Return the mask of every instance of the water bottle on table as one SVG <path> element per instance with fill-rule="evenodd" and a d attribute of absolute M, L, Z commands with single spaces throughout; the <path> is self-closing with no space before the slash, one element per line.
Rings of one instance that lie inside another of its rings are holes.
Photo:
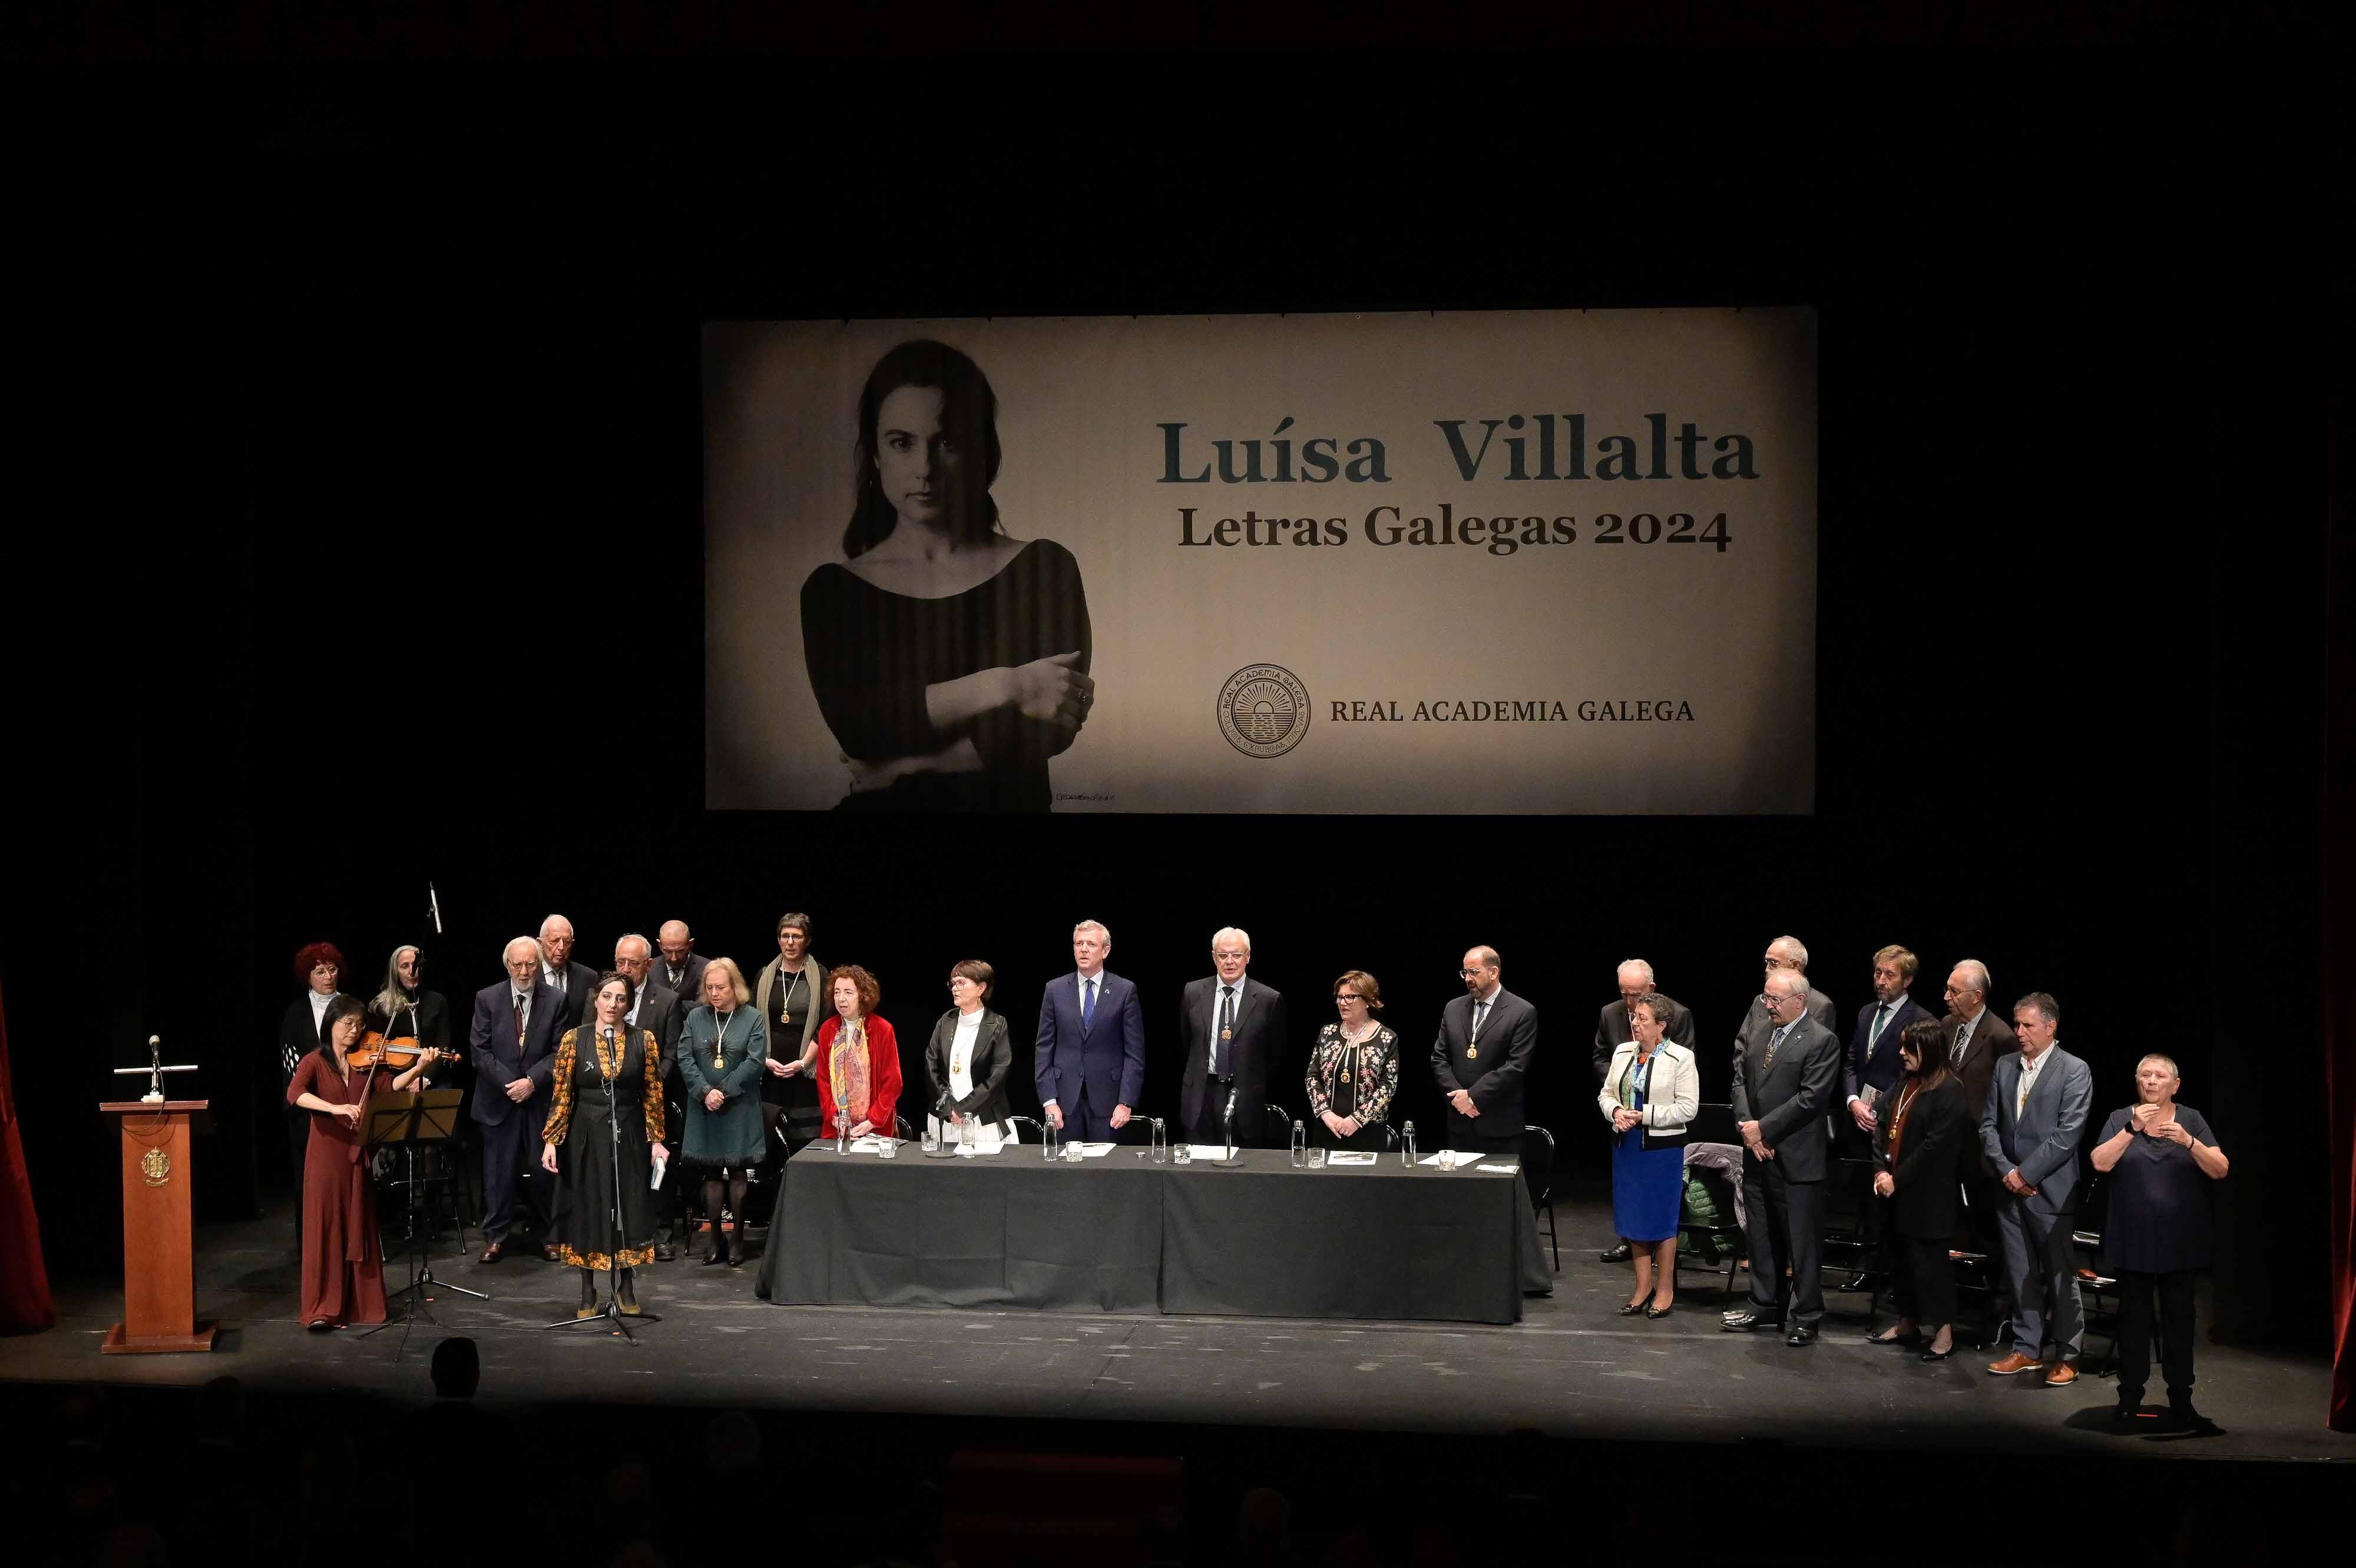
<path fill-rule="evenodd" d="M 1412 1168 L 1417 1162 L 1416 1134 L 1413 1121 L 1406 1121 L 1403 1125 L 1401 1142 L 1403 1165 Z"/>
<path fill-rule="evenodd" d="M 1301 1168 L 1305 1163 L 1305 1132 L 1303 1121 L 1295 1118 L 1291 1125 L 1290 1146 L 1290 1159 L 1292 1168 Z"/>

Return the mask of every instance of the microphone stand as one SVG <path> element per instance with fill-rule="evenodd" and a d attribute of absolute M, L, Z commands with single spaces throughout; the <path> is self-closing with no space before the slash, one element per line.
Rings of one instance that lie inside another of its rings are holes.
<path fill-rule="evenodd" d="M 660 1322 L 659 1316 L 645 1312 L 626 1316 L 619 1310 L 618 1296 L 620 1257 L 625 1238 L 622 1218 L 622 1193 L 619 1155 L 620 1141 L 618 1102 L 615 1090 L 616 1077 L 600 1066 L 608 1098 L 608 1114 L 613 1184 L 613 1206 L 610 1212 L 612 1241 L 608 1258 L 606 1298 L 603 1309 L 586 1318 L 577 1317 L 541 1326 L 545 1328 L 560 1329 L 610 1322 L 624 1340 L 637 1344 L 631 1325 Z M 626 1033 L 616 1049 L 616 1065 L 627 1047 Z"/>
<path fill-rule="evenodd" d="M 1237 1090 L 1232 1085 L 1223 1112 L 1223 1156 L 1212 1164 L 1226 1167 L 1242 1165 L 1234 1133 L 1234 1121 L 1237 1103 Z"/>

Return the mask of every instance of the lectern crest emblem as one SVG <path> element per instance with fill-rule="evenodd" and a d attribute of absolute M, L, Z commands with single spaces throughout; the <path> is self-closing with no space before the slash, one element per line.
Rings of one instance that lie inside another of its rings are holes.
<path fill-rule="evenodd" d="M 151 1148 L 141 1157 L 140 1167 L 148 1186 L 160 1187 L 168 1183 L 171 1171 L 171 1161 L 167 1153 L 159 1148 Z"/>

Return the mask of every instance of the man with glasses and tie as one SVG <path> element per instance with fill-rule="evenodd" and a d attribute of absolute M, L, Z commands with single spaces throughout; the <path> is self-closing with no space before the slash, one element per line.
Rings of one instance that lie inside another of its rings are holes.
<path fill-rule="evenodd" d="M 1459 972 L 1467 993 L 1448 1003 L 1431 1055 L 1432 1074 L 1448 1105 L 1448 1145 L 1452 1149 L 1517 1159 L 1525 1126 L 1524 1089 L 1537 1035 L 1535 1006 L 1502 987 L 1500 957 L 1494 948 L 1480 945 L 1465 952 Z"/>
<path fill-rule="evenodd" d="M 1840 1047 L 1833 1034 L 1808 1014 L 1809 987 L 1802 970 L 1779 966 L 1767 974 L 1759 1002 L 1768 1026 L 1736 1053 L 1731 1087 L 1732 1110 L 1745 1150 L 1743 1179 L 1750 1277 L 1750 1303 L 1722 1323 L 1727 1333 L 1788 1326 L 1786 1343 L 1795 1348 L 1814 1344 L 1823 1312 L 1821 1280 L 1823 1189 L 1830 1160 L 1826 1118 L 1841 1072 Z"/>
<path fill-rule="evenodd" d="M 470 1058 L 477 1078 L 471 1117 L 481 1127 L 485 1198 L 483 1265 L 500 1262 L 514 1217 L 527 1144 L 536 1164 L 549 1103 L 556 1043 L 565 1028 L 562 1006 L 542 981 L 544 953 L 534 938 L 518 936 L 506 946 L 502 959 L 509 978 L 477 993 L 470 1028 Z M 553 1260 L 556 1250 L 547 1239 L 551 1182 L 526 1178 L 521 1197 L 543 1241 L 542 1255 Z"/>
<path fill-rule="evenodd" d="M 1180 1036 L 1184 1051 L 1180 1102 L 1182 1125 L 1186 1141 L 1206 1144 L 1225 1142 L 1227 1109 L 1232 1102 L 1234 1133 L 1238 1144 L 1257 1144 L 1268 1133 L 1263 1112 L 1271 1060 L 1285 1047 L 1286 1009 L 1281 993 L 1247 975 L 1252 948 L 1248 933 L 1229 926 L 1211 939 L 1215 975 L 1189 983 L 1182 995 Z"/>
<path fill-rule="evenodd" d="M 1108 929 L 1093 919 L 1081 921 L 1072 931 L 1076 973 L 1050 981 L 1043 998 L 1034 1059 L 1034 1080 L 1047 1122 L 1081 1142 L 1107 1142 L 1128 1122 L 1142 1093 L 1145 1060 L 1141 1008 L 1133 984 L 1103 968 L 1111 945 Z"/>

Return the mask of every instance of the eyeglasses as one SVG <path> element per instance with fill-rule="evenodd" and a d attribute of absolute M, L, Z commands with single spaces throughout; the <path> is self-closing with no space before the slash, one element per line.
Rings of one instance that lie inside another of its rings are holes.
<path fill-rule="evenodd" d="M 1772 1009 L 1777 1006 L 1781 1002 L 1791 1001 L 1795 1002 L 1801 1000 L 1798 996 L 1780 996 L 1762 992 L 1757 1000 Z"/>
<path fill-rule="evenodd" d="M 1485 968 L 1461 968 L 1457 972 L 1461 978 L 1470 978 L 1488 972 Z"/>
<path fill-rule="evenodd" d="M 1365 1001 L 1364 997 L 1355 993 L 1335 993 L 1333 998 L 1336 1004 L 1356 1001 Z"/>

